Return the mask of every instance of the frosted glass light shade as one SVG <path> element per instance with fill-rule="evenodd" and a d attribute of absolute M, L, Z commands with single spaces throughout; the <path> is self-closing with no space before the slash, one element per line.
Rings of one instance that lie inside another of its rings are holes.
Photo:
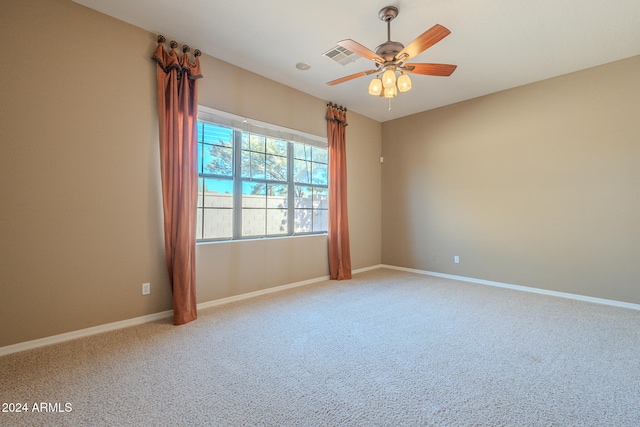
<path fill-rule="evenodd" d="M 397 89 L 395 85 L 392 85 L 394 86 L 384 88 L 384 97 L 387 98 L 393 98 L 393 97 L 397 96 Z"/>
<path fill-rule="evenodd" d="M 370 82 L 369 89 L 369 94 L 376 96 L 379 96 L 382 91 L 382 82 L 379 78 L 375 78 Z"/>
<path fill-rule="evenodd" d="M 382 80 L 382 81 L 384 88 L 388 88 L 396 85 L 396 78 L 395 71 L 391 70 L 392 69 L 388 69 L 383 73 Z"/>
<path fill-rule="evenodd" d="M 412 84 L 410 79 L 408 75 L 404 74 L 402 74 L 397 80 L 397 84 L 399 92 L 405 92 L 409 91 L 412 87 Z"/>

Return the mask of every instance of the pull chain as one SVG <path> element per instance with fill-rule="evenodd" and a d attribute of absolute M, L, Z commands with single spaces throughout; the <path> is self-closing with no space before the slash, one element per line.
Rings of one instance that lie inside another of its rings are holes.
<path fill-rule="evenodd" d="M 389 101 L 388 111 L 391 111 L 391 98 L 389 98 L 388 103 Z"/>

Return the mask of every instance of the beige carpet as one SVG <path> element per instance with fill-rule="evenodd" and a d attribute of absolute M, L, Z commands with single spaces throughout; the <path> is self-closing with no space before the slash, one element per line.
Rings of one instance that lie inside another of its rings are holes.
<path fill-rule="evenodd" d="M 27 413 L 0 413 L 1 425 L 192 426 L 640 426 L 640 312 L 636 311 L 381 269 L 355 275 L 353 281 L 325 282 L 201 311 L 198 321 L 176 328 L 167 320 L 2 357 L 0 361 L 0 401 L 28 404 Z M 41 401 L 58 412 L 32 413 L 32 405 Z"/>

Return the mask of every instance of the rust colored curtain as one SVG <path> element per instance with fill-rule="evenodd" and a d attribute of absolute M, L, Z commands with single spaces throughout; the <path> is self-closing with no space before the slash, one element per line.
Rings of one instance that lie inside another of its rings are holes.
<path fill-rule="evenodd" d="M 201 75 L 197 49 L 193 61 L 188 58 L 189 47 L 184 45 L 182 55 L 177 54 L 175 49 L 178 45 L 175 41 L 171 41 L 171 49 L 169 53 L 163 46 L 164 37 L 158 36 L 158 45 L 152 57 L 157 63 L 158 112 L 163 202 L 165 249 L 166 261 L 173 297 L 174 324 L 179 325 L 197 319 L 195 260 L 195 231 L 197 192 L 197 83 Z"/>
<path fill-rule="evenodd" d="M 329 208 L 328 243 L 330 278 L 336 280 L 351 279 L 352 275 L 351 268 L 349 234 L 347 207 L 347 179 L 346 156 L 346 128 L 347 124 L 346 109 L 330 104 L 326 115 L 327 125 L 329 164 L 329 177 L 328 181 L 329 191 Z"/>

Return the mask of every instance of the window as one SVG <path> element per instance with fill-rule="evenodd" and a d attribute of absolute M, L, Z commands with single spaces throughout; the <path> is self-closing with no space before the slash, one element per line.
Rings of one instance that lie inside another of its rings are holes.
<path fill-rule="evenodd" d="M 198 168 L 199 178 L 196 238 L 200 241 L 271 237 L 303 234 L 326 233 L 328 224 L 328 157 L 327 148 L 274 136 L 275 132 L 248 131 L 207 121 L 201 119 L 198 124 Z"/>

